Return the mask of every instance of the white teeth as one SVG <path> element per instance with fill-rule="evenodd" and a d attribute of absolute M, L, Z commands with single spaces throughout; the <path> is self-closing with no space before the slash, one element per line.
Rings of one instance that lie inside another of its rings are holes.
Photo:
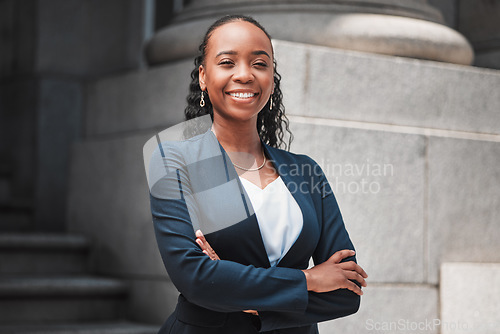
<path fill-rule="evenodd" d="M 239 98 L 249 98 L 254 96 L 256 94 L 252 93 L 229 93 L 231 96 Z"/>

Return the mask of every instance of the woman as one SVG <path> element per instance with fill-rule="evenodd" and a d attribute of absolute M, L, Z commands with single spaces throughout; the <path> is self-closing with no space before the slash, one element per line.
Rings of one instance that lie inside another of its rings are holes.
<path fill-rule="evenodd" d="M 284 143 L 284 129 L 288 132 L 288 125 L 281 102 L 280 77 L 276 70 L 271 40 L 264 28 L 251 18 L 237 15 L 223 17 L 210 27 L 200 47 L 201 54 L 196 60 L 186 114 L 188 120 L 207 114 L 213 122 L 209 130 L 184 141 L 174 142 L 158 142 L 159 147 L 152 156 L 148 176 L 151 193 L 151 207 L 158 246 L 170 278 L 181 294 L 175 311 L 161 328 L 160 333 L 198 333 L 239 334 L 263 332 L 268 333 L 307 334 L 318 333 L 317 323 L 355 313 L 359 307 L 361 286 L 366 286 L 366 273 L 355 261 L 354 248 L 345 229 L 336 201 L 326 178 L 317 164 L 307 156 L 293 154 L 277 148 Z M 315 266 L 307 268 L 312 256 Z"/>

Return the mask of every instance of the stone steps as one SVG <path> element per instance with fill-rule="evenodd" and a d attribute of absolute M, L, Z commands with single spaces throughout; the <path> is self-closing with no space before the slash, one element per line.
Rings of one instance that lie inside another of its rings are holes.
<path fill-rule="evenodd" d="M 5 232 L 26 232 L 32 230 L 33 224 L 33 206 L 29 200 L 21 200 L 15 201 L 9 200 L 7 201 L 0 201 L 0 231 Z"/>
<path fill-rule="evenodd" d="M 12 170 L 10 166 L 10 165 L 3 163 L 4 162 L 0 163 L 0 203 L 4 203 L 7 202 L 11 195 L 11 187 L 10 178 L 12 174 Z"/>
<path fill-rule="evenodd" d="M 10 232 L 17 231 L 28 231 L 32 230 L 33 224 L 33 204 L 31 199 L 18 198 L 18 199 L 13 198 L 11 180 L 14 174 L 14 169 L 11 164 L 3 161 L 0 164 L 0 231 Z M 6 161 L 8 160 L 4 157 Z"/>
<path fill-rule="evenodd" d="M 24 324 L 14 325 L 0 325 L 0 333 L 19 334 L 155 334 L 159 331 L 157 326 L 145 325 L 122 321 L 120 322 L 97 322 L 81 324 L 74 324 L 68 323 L 64 324 L 44 325 L 28 325 Z"/>
<path fill-rule="evenodd" d="M 0 278 L 0 323 L 20 322 L 33 323 L 41 323 L 62 321 L 67 322 L 121 319 L 125 316 L 125 308 L 128 290 L 126 285 L 118 280 L 90 277 L 37 277 L 33 278 L 21 277 Z"/>
<path fill-rule="evenodd" d="M 58 333 L 94 334 L 147 333 L 156 333 L 159 329 L 155 326 L 136 324 L 126 321 L 129 286 L 125 281 L 119 279 L 99 277 L 89 273 L 87 263 L 90 245 L 89 241 L 81 235 L 8 233 L 0 235 L 0 333 Z"/>
<path fill-rule="evenodd" d="M 87 257 L 89 249 L 89 244 L 86 238 L 76 235 L 38 234 L 15 234 L 12 233 L 0 235 L 0 275 L 41 275 L 76 274 L 84 273 L 87 269 Z"/>

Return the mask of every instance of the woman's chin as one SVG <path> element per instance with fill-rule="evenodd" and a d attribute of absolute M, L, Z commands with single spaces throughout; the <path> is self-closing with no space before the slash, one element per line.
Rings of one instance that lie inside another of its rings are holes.
<path fill-rule="evenodd" d="M 241 122 L 248 121 L 253 121 L 257 116 L 261 109 L 262 108 L 258 109 L 254 107 L 250 109 L 248 105 L 235 105 L 237 106 L 227 108 L 224 112 L 219 112 L 214 109 L 214 114 L 219 114 L 222 118 L 226 119 L 230 119 Z"/>

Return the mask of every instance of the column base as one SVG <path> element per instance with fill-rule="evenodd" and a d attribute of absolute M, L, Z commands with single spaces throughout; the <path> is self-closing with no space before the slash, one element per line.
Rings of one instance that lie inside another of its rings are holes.
<path fill-rule="evenodd" d="M 458 64 L 470 65 L 474 57 L 473 49 L 465 38 L 458 32 L 443 25 L 425 20 L 398 16 L 380 14 L 346 13 L 333 14 L 329 13 L 274 13 L 253 14 L 253 16 L 266 28 L 273 38 L 283 40 L 372 53 L 407 57 Z M 217 17 L 177 23 L 161 30 L 151 39 L 146 48 L 146 56 L 150 64 L 159 64 L 196 55 L 202 38 L 208 27 Z"/>

